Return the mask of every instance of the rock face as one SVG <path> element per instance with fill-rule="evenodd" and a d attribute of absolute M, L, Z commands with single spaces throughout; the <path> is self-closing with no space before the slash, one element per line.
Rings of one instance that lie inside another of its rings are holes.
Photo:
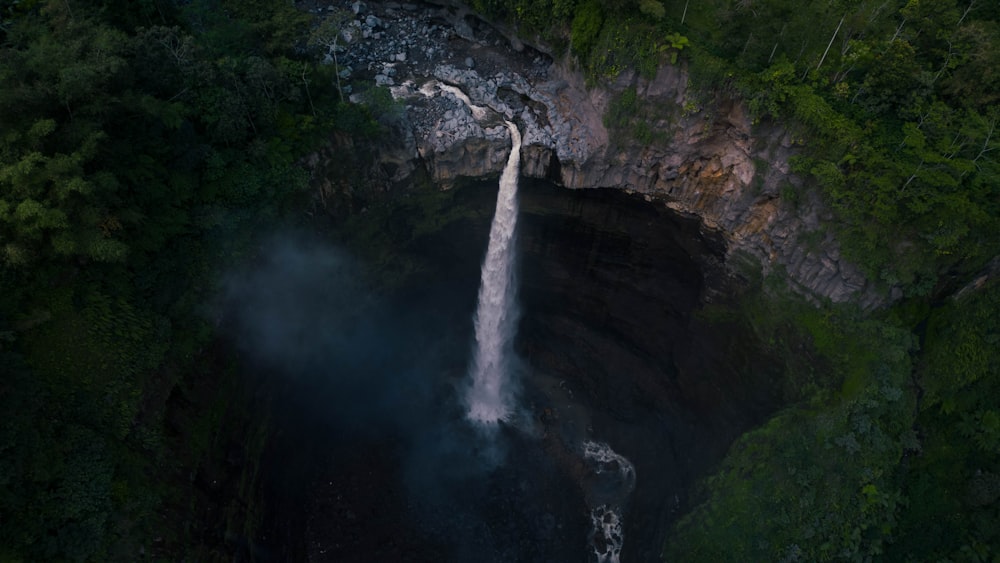
<path fill-rule="evenodd" d="M 354 292 L 337 292 L 341 277 L 310 260 L 292 300 L 262 288 L 258 308 L 277 304 L 306 325 L 324 327 L 299 341 L 293 354 L 325 359 L 312 372 L 290 372 L 287 410 L 295 425 L 280 427 L 292 460 L 317 456 L 318 473 L 299 498 L 282 494 L 281 506 L 301 517 L 310 561 L 581 561 L 596 561 L 589 546 L 595 500 L 619 493 L 614 476 L 597 476 L 582 450 L 585 442 L 605 442 L 634 465 L 635 489 L 625 508 L 623 562 L 657 561 L 672 523 L 682 516 L 693 483 L 717 465 L 735 437 L 766 420 L 779 403 L 780 362 L 763 351 L 751 328 L 740 322 L 704 322 L 696 313 L 712 285 L 721 299 L 730 299 L 728 275 L 712 275 L 725 250 L 719 235 L 706 234 L 696 217 L 683 217 L 659 203 L 612 189 L 567 190 L 545 181 L 523 179 L 520 186 L 518 304 L 522 313 L 515 345 L 522 375 L 520 405 L 534 422 L 531 432 L 509 429 L 505 463 L 482 466 L 475 458 L 481 430 L 465 424 L 465 410 L 454 390 L 462 390 L 471 356 L 469 343 L 483 257 L 496 202 L 495 179 L 440 192 L 413 194 L 372 212 L 365 220 L 388 239 L 393 263 L 415 263 L 402 291 L 384 308 L 370 306 Z M 280 263 L 269 272 L 289 282 L 289 271 Z M 327 334 L 347 335 L 347 344 L 332 344 Z M 378 346 L 354 345 L 376 334 Z M 285 361 L 281 369 L 297 370 L 301 363 Z M 248 351 L 267 348 L 256 342 L 245 342 Z"/>
<path fill-rule="evenodd" d="M 517 38 L 472 17 L 465 7 L 353 2 L 349 7 L 356 16 L 344 35 L 343 74 L 388 86 L 405 108 L 390 126 L 399 133 L 381 151 L 393 170 L 391 181 L 403 182 L 421 166 L 444 187 L 457 178 L 499 174 L 510 143 L 501 119 L 513 119 L 523 132 L 522 175 L 549 179 L 568 188 L 613 187 L 633 192 L 683 213 L 699 216 L 706 227 L 726 237 L 729 258 L 749 254 L 767 271 L 777 267 L 786 270 L 791 284 L 805 295 L 875 308 L 886 300 L 855 266 L 842 258 L 836 240 L 821 227 L 829 216 L 815 193 L 790 171 L 788 161 L 797 149 L 789 133 L 778 127 L 753 126 L 742 104 L 735 100 L 704 95 L 691 89 L 683 66 L 663 65 L 652 80 L 625 73 L 612 84 L 589 88 L 569 57 L 554 59 L 543 50 L 528 48 Z M 645 137 L 605 126 L 604 114 L 619 95 L 633 88 L 646 117 Z"/>

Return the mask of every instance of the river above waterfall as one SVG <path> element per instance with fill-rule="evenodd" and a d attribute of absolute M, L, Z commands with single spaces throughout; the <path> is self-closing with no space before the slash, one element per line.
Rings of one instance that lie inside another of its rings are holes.
<path fill-rule="evenodd" d="M 702 232 L 697 221 L 680 217 L 661 204 L 613 190 L 566 190 L 538 180 L 523 180 L 517 244 L 520 315 L 513 362 L 522 386 L 518 427 L 504 425 L 488 440 L 465 419 L 460 395 L 473 349 L 473 313 L 496 194 L 496 181 L 472 182 L 443 192 L 405 197 L 353 220 L 347 249 L 308 236 L 265 246 L 261 262 L 240 277 L 231 298 L 240 341 L 258 371 L 282 383 L 268 470 L 272 538 L 261 542 L 263 559 L 297 555 L 312 561 L 595 561 L 592 519 L 602 505 L 618 507 L 624 541 L 620 561 L 655 561 L 670 525 L 681 514 L 693 484 L 712 469 L 735 437 L 767 416 L 779 403 L 771 384 L 779 370 L 740 325 L 703 321 L 696 313 L 706 300 L 725 303 L 739 288 L 721 266 L 723 242 Z M 602 445 L 631 464 L 634 483 L 610 480 L 586 455 L 586 443 Z"/>

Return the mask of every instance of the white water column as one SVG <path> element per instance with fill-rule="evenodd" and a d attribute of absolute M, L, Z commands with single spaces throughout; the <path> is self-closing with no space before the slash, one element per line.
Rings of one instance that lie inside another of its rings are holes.
<path fill-rule="evenodd" d="M 471 383 L 466 396 L 468 418 L 472 421 L 487 424 L 509 420 L 513 407 L 513 391 L 510 381 L 510 366 L 509 357 L 512 351 L 513 334 L 516 328 L 517 310 L 515 301 L 516 283 L 514 276 L 514 237 L 518 212 L 517 189 L 520 159 L 521 136 L 516 126 L 507 120 L 511 136 L 512 148 L 500 180 L 495 213 L 491 227 L 487 253 L 483 263 L 475 322 L 476 349 L 471 374 Z"/>

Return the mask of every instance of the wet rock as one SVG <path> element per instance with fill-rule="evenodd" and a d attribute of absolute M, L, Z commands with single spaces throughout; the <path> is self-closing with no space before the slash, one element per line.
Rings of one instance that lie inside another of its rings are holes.
<path fill-rule="evenodd" d="M 468 41 L 475 41 L 476 39 L 473 29 L 464 19 L 458 19 L 454 21 L 454 32 L 460 37 Z"/>
<path fill-rule="evenodd" d="M 680 67 L 665 65 L 650 80 L 625 72 L 612 83 L 591 89 L 569 59 L 552 60 L 542 51 L 532 50 L 507 29 L 503 34 L 482 24 L 475 30 L 466 7 L 443 0 L 441 8 L 405 4 L 353 3 L 357 39 L 339 59 L 356 70 L 349 77 L 373 80 L 377 86 L 413 85 L 393 92 L 403 101 L 415 147 L 410 165 L 393 164 L 393 170 L 425 168 L 434 181 L 447 182 L 459 177 L 497 173 L 510 143 L 500 119 L 515 120 L 523 133 L 522 175 L 550 178 L 569 188 L 616 187 L 660 201 L 674 210 L 699 216 L 707 227 L 725 234 L 730 256 L 743 253 L 757 258 L 766 273 L 777 266 L 787 271 L 793 287 L 807 295 L 876 306 L 886 299 L 841 253 L 832 235 L 807 245 L 801 235 L 818 231 L 829 215 L 816 194 L 791 172 L 788 163 L 797 150 L 789 134 L 778 127 L 753 127 L 742 103 L 721 97 L 708 101 L 689 92 L 687 73 Z M 650 122 L 656 141 L 638 140 L 627 129 L 610 133 L 603 121 L 608 106 L 625 88 L 635 88 L 640 102 L 662 113 Z M 478 121 L 455 99 L 431 102 L 418 90 L 433 79 L 462 89 L 473 103 L 488 110 Z M 781 199 L 790 186 L 798 194 L 795 206 Z"/>

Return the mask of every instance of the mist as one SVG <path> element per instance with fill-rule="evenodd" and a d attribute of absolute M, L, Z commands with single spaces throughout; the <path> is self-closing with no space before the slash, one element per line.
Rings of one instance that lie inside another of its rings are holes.
<path fill-rule="evenodd" d="M 301 420 L 299 441 L 320 449 L 316 469 L 325 479 L 341 470 L 365 448 L 376 448 L 393 461 L 392 481 L 380 486 L 404 495 L 408 522 L 432 542 L 445 546 L 448 560 L 466 560 L 476 553 L 509 554 L 516 537 L 500 541 L 483 518 L 484 508 L 513 477 L 497 473 L 508 464 L 512 440 L 525 440 L 518 431 L 494 424 L 487 428 L 467 420 L 462 395 L 467 386 L 468 366 L 473 348 L 473 317 L 478 279 L 456 280 L 453 288 L 432 282 L 423 288 L 409 288 L 398 297 L 378 295 L 365 286 L 364 265 L 344 250 L 307 236 L 283 234 L 269 238 L 251 263 L 225 277 L 219 305 L 223 329 L 245 365 L 284 388 L 288 412 Z M 517 511 L 532 511 L 531 501 L 521 501 Z M 533 494 L 524 483 L 512 495 Z M 539 512 L 526 518 L 538 520 L 547 516 Z"/>

